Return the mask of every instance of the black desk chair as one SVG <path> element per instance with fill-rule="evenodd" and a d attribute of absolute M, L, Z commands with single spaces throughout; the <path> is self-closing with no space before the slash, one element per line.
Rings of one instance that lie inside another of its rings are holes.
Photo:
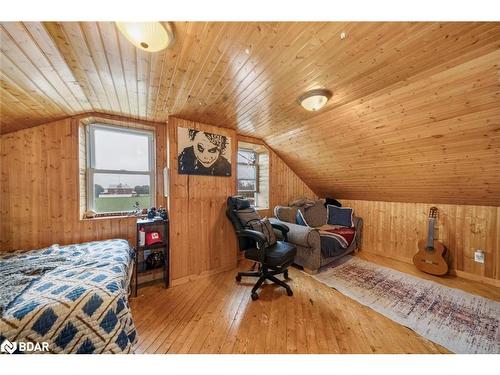
<path fill-rule="evenodd" d="M 296 249 L 294 245 L 286 242 L 288 227 L 282 224 L 271 224 L 273 228 L 280 230 L 285 241 L 279 241 L 269 244 L 269 240 L 264 233 L 256 230 L 250 229 L 248 223 L 257 222 L 261 220 L 255 209 L 251 207 L 249 202 L 246 198 L 240 197 L 228 197 L 227 204 L 226 214 L 232 223 L 237 235 L 239 244 L 239 250 L 245 252 L 245 258 L 259 263 L 259 267 L 258 271 L 252 272 L 239 272 L 236 277 L 237 282 L 241 281 L 242 276 L 257 277 L 259 278 L 253 287 L 251 296 L 253 300 L 257 300 L 258 296 L 257 291 L 266 279 L 271 281 L 285 288 L 288 296 L 292 296 L 293 292 L 289 285 L 275 276 L 283 272 L 285 279 L 288 279 L 288 268 L 293 262 L 296 253 Z"/>

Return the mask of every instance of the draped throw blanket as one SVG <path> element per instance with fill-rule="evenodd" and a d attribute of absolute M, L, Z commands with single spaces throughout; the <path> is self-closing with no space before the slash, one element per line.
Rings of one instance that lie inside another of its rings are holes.
<path fill-rule="evenodd" d="M 321 249 L 323 256 L 328 257 L 332 257 L 337 255 L 341 253 L 351 244 L 355 237 L 356 232 L 355 228 L 351 228 L 327 224 L 320 227 L 319 231 L 321 242 Z"/>

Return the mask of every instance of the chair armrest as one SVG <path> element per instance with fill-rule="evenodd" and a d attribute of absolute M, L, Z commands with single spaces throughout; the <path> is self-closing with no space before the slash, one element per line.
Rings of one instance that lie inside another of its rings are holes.
<path fill-rule="evenodd" d="M 289 231 L 289 227 L 281 223 L 276 222 L 272 222 L 274 223 L 271 223 L 272 227 L 281 231 L 283 237 L 286 242 L 287 240 L 287 234 Z"/>
<path fill-rule="evenodd" d="M 285 225 L 289 230 L 287 234 L 287 241 L 296 245 L 308 248 L 313 248 L 320 247 L 320 240 L 319 231 L 315 228 L 300 225 L 291 223 L 282 224 L 282 222 L 274 218 L 270 219 L 272 225 L 277 224 Z"/>
<path fill-rule="evenodd" d="M 258 231 L 247 229 L 242 229 L 244 230 L 238 231 L 236 233 L 238 237 L 242 237 L 249 238 L 257 242 L 258 246 L 258 248 L 263 248 L 266 241 L 266 238 L 263 233 L 262 233 Z"/>
<path fill-rule="evenodd" d="M 259 260 L 259 262 L 263 263 L 265 259 L 266 250 L 265 249 L 266 238 L 263 233 L 253 230 L 248 229 L 244 229 L 240 231 L 236 231 L 236 233 L 237 237 L 242 238 L 240 237 L 248 238 L 255 241 L 256 243 L 257 253 Z"/>

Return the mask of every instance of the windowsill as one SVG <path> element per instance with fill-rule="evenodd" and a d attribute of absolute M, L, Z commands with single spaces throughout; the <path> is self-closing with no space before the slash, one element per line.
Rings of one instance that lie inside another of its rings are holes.
<path fill-rule="evenodd" d="M 92 218 L 81 218 L 80 221 L 93 221 L 100 220 L 119 219 L 129 219 L 133 218 L 138 219 L 143 218 L 147 215 L 142 215 L 138 216 L 134 215 L 107 215 L 103 216 L 100 216 Z"/>

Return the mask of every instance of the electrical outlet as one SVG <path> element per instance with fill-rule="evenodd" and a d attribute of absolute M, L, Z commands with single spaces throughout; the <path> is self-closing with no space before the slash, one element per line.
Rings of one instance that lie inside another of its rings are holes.
<path fill-rule="evenodd" d="M 479 263 L 483 263 L 484 265 L 485 259 L 485 255 L 484 250 L 478 249 L 474 251 L 474 261 Z"/>

